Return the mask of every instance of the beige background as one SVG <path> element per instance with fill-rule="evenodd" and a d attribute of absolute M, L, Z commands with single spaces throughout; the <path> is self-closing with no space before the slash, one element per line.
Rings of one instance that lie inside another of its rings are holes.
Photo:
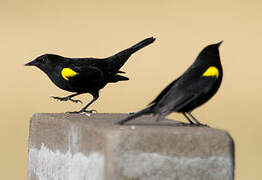
<path fill-rule="evenodd" d="M 106 57 L 126 48 L 149 36 L 158 38 L 154 44 L 133 55 L 121 70 L 126 71 L 130 81 L 111 84 L 101 91 L 101 98 L 91 107 L 101 112 L 110 112 L 114 113 L 136 111 L 144 107 L 169 83 L 181 74 L 194 60 L 202 48 L 209 44 L 224 40 L 220 49 L 222 62 L 224 69 L 224 78 L 221 88 L 214 98 L 206 104 L 193 112 L 201 121 L 214 127 L 228 130 L 234 138 L 236 145 L 236 175 L 238 180 L 255 179 L 261 179 L 262 161 L 262 135 L 261 94 L 262 86 L 261 81 L 262 75 L 261 71 L 262 59 L 261 55 L 262 41 L 262 5 L 261 1 L 230 1 L 226 0 L 214 1 L 179 1 L 175 0 L 151 1 L 140 0 L 128 1 L 26 1 L 12 1 L 0 1 L 0 38 L 1 66 L 0 70 L 1 100 L 0 140 L 1 144 L 0 163 L 0 179 L 14 180 L 27 178 L 27 145 L 29 120 L 34 112 L 61 112 L 80 109 L 82 105 L 55 101 L 49 98 L 53 95 L 62 96 L 70 94 L 55 87 L 47 77 L 36 68 L 24 67 L 23 64 L 44 53 L 54 53 L 71 57 Z M 91 99 L 91 95 L 82 95 L 80 99 L 87 102 Z M 173 114 L 170 118 L 184 120 L 180 114 Z"/>

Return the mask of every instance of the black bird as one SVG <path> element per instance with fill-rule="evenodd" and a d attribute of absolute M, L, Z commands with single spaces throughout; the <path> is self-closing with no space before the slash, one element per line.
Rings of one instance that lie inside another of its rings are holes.
<path fill-rule="evenodd" d="M 71 112 L 73 113 L 92 112 L 93 110 L 89 111 L 85 109 L 98 99 L 99 95 L 99 90 L 106 86 L 107 83 L 114 83 L 119 81 L 123 81 L 130 80 L 126 77 L 119 74 L 123 73 L 120 69 L 132 54 L 150 44 L 154 42 L 155 38 L 151 37 L 144 40 L 127 49 L 107 58 L 68 58 L 53 54 L 46 54 L 38 57 L 34 60 L 24 65 L 27 66 L 35 66 L 47 74 L 47 75 L 55 85 L 64 90 L 71 92 L 75 92 L 74 94 L 64 97 L 56 97 L 52 96 L 52 98 L 62 101 L 82 102 L 79 100 L 75 100 L 71 97 L 86 93 L 90 93 L 93 97 L 91 101 L 79 111 Z"/>
<path fill-rule="evenodd" d="M 130 115 L 124 119 L 118 122 L 118 124 L 124 124 L 132 119 L 142 115 L 149 114 L 158 115 L 157 121 L 164 118 L 164 117 L 173 112 L 177 112 L 182 113 L 187 119 L 190 123 L 190 125 L 202 125 L 191 113 L 192 110 L 206 102 L 216 93 L 220 86 L 222 80 L 223 74 L 222 66 L 220 61 L 219 50 L 218 51 L 220 44 L 224 41 L 218 42 L 220 43 L 210 45 L 204 48 L 200 53 L 193 64 L 178 78 L 170 84 L 150 103 L 148 107 L 136 113 Z"/>

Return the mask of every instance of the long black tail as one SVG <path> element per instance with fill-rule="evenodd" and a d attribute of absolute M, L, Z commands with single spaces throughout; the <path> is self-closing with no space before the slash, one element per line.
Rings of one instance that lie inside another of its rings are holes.
<path fill-rule="evenodd" d="M 155 40 L 155 38 L 151 37 L 149 38 L 147 38 L 138 43 L 127 49 L 118 53 L 119 54 L 125 53 L 129 53 L 132 54 L 141 49 L 154 42 Z"/>
<path fill-rule="evenodd" d="M 141 49 L 147 46 L 155 41 L 155 38 L 151 37 L 146 39 L 136 44 L 131 47 L 120 52 L 108 58 L 111 71 L 118 71 L 124 64 L 132 54 Z"/>
<path fill-rule="evenodd" d="M 136 113 L 132 114 L 121 120 L 116 123 L 122 125 L 131 120 L 142 115 L 153 113 L 153 106 L 149 106 L 151 107 L 148 107 Z"/>

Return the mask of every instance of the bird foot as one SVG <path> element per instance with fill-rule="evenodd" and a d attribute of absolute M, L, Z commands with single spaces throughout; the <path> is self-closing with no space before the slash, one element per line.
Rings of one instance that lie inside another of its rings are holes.
<path fill-rule="evenodd" d="M 52 96 L 50 97 L 59 101 L 71 101 L 75 103 L 81 103 L 82 105 L 82 101 L 78 100 L 75 100 L 69 97 L 58 97 Z"/>
<path fill-rule="evenodd" d="M 182 122 L 178 122 L 172 125 L 174 126 L 178 126 L 193 127 L 209 127 L 209 126 L 205 124 L 201 124 L 189 123 Z"/>
<path fill-rule="evenodd" d="M 191 126 L 193 125 L 189 123 L 179 122 L 177 123 L 175 123 L 174 126 Z"/>
<path fill-rule="evenodd" d="M 95 110 L 83 110 L 83 109 L 79 111 L 68 112 L 66 113 L 75 114 L 79 114 L 84 113 L 88 116 L 90 116 L 90 114 L 97 113 L 97 111 Z"/>
<path fill-rule="evenodd" d="M 196 124 L 196 126 L 203 127 L 211 127 L 206 124 Z"/>
<path fill-rule="evenodd" d="M 182 126 L 195 127 L 210 127 L 208 125 L 204 124 L 200 124 L 188 123 L 180 122 L 173 125 L 176 126 Z"/>

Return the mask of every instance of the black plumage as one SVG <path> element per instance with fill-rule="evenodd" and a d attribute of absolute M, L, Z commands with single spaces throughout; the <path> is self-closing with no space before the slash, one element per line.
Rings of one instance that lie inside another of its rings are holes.
<path fill-rule="evenodd" d="M 123 124 L 139 116 L 147 114 L 152 114 L 160 116 L 156 119 L 158 120 L 163 119 L 164 117 L 173 112 L 177 112 L 182 113 L 187 119 L 191 125 L 202 125 L 191 113 L 192 110 L 201 105 L 207 101 L 216 93 L 220 86 L 222 80 L 223 74 L 222 66 L 220 60 L 219 51 L 219 47 L 222 41 L 218 43 L 210 45 L 204 48 L 200 53 L 193 64 L 178 78 L 170 84 L 150 103 L 148 107 L 136 113 L 132 114 L 124 119 L 118 122 L 119 124 Z"/>
<path fill-rule="evenodd" d="M 72 97 L 82 94 L 86 93 L 90 93 L 93 97 L 91 101 L 79 111 L 75 111 L 75 113 L 88 112 L 93 112 L 85 109 L 98 99 L 99 95 L 99 90 L 105 87 L 107 83 L 114 83 L 120 81 L 124 81 L 128 80 L 128 78 L 120 74 L 125 72 L 120 71 L 120 69 L 129 58 L 132 54 L 150 44 L 154 42 L 155 38 L 151 37 L 144 40 L 127 49 L 107 58 L 68 58 L 53 54 L 46 54 L 38 57 L 34 60 L 24 65 L 27 66 L 35 66 L 42 70 L 51 80 L 55 85 L 64 90 L 76 93 L 66 97 L 56 97 L 52 96 L 53 98 L 62 101 L 82 102 L 81 101 L 72 99 Z"/>

